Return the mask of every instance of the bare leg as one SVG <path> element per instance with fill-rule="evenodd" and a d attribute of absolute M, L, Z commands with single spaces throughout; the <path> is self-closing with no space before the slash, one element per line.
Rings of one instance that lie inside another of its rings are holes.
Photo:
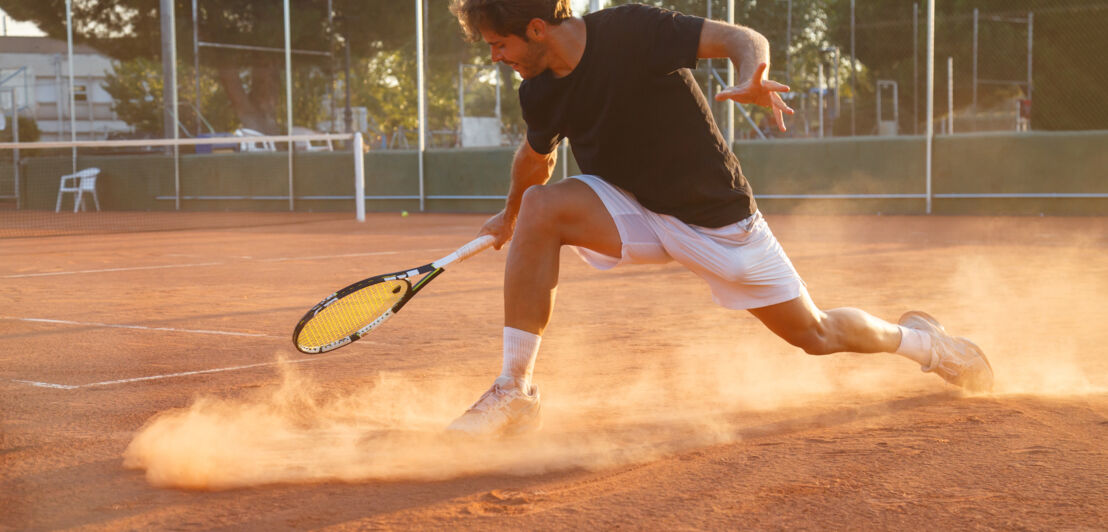
<path fill-rule="evenodd" d="M 841 308 L 823 311 L 815 306 L 806 291 L 800 297 L 780 304 L 749 310 L 752 314 L 776 334 L 790 343 L 805 350 L 809 354 L 820 355 L 842 352 L 872 353 L 881 352 L 895 353 L 902 337 L 897 326 L 875 317 L 861 310 L 853 308 Z"/>
<path fill-rule="evenodd" d="M 855 308 L 840 308 L 824 312 L 818 309 L 805 291 L 798 299 L 749 311 L 780 337 L 814 355 L 821 355 L 839 352 L 853 352 L 866 353 L 883 352 L 896 353 L 917 362 L 924 371 L 935 373 L 948 382 L 974 392 L 992 390 L 994 378 L 992 368 L 981 349 L 964 338 L 949 337 L 933 317 L 918 311 L 906 314 L 909 325 L 904 328 L 905 341 L 903 347 L 901 328 Z"/>
<path fill-rule="evenodd" d="M 569 179 L 550 185 L 529 187 L 524 194 L 520 212 L 507 259 L 504 290 L 506 326 L 541 335 L 550 318 L 558 279 L 560 250 L 562 245 L 582 246 L 614 257 L 620 257 L 622 246 L 617 227 L 600 199 L 588 185 L 575 179 Z"/>
<path fill-rule="evenodd" d="M 492 435 L 513 434 L 537 430 L 541 425 L 540 395 L 537 386 L 532 386 L 530 380 L 543 331 L 550 318 L 559 274 L 560 248 L 564 245 L 582 246 L 607 255 L 620 257 L 622 246 L 617 227 L 603 203 L 588 185 L 574 178 L 551 185 L 533 185 L 524 192 L 507 260 L 504 285 L 505 311 L 504 361 L 501 374 L 490 389 L 464 414 L 451 423 L 447 430 L 474 435 Z"/>

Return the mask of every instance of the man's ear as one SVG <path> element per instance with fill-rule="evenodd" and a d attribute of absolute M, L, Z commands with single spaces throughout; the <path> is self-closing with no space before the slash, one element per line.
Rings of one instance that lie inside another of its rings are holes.
<path fill-rule="evenodd" d="M 543 19 L 537 18 L 533 18 L 528 24 L 526 30 L 526 35 L 528 40 L 536 40 L 540 41 L 545 40 L 547 33 L 548 25 Z"/>

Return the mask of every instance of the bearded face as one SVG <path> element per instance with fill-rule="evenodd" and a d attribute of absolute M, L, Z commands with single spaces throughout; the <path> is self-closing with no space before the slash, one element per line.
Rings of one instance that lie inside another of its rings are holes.
<path fill-rule="evenodd" d="M 523 79 L 530 79 L 540 74 L 548 68 L 546 57 L 547 48 L 546 44 L 535 40 L 526 40 L 516 35 L 502 35 L 486 29 L 481 31 L 482 39 L 489 45 L 492 61 L 506 64 L 520 74 Z"/>

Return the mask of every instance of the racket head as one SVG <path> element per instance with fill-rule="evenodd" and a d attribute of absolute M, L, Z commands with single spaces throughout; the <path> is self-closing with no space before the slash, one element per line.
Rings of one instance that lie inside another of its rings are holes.
<path fill-rule="evenodd" d="M 329 296 L 308 311 L 300 320 L 293 332 L 293 342 L 299 351 L 306 354 L 324 353 L 341 347 L 358 339 L 387 320 L 412 293 L 412 286 L 408 279 L 391 276 L 379 276 L 361 281 L 346 287 Z"/>

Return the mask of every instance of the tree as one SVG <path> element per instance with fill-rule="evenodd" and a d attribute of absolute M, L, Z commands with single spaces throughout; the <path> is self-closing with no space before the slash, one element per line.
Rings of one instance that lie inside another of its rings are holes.
<path fill-rule="evenodd" d="M 735 0 L 734 23 L 752 28 L 767 37 L 771 45 L 771 76 L 785 80 L 795 72 L 786 72 L 787 62 L 798 66 L 796 73 L 804 72 L 808 60 L 807 55 L 818 47 L 823 36 L 822 32 L 811 30 L 819 27 L 825 16 L 824 11 L 826 0 L 792 0 L 791 26 L 792 32 L 789 36 L 789 13 L 787 0 L 780 0 L 771 2 L 751 0 Z M 708 13 L 708 3 L 711 2 L 711 19 L 727 21 L 727 0 L 612 0 L 609 4 L 613 6 L 631 3 L 642 3 L 677 11 L 684 14 L 705 17 Z M 785 42 L 791 37 L 792 43 Z"/>
<path fill-rule="evenodd" d="M 161 66 L 148 58 L 137 58 L 124 61 L 116 61 L 113 65 L 113 72 L 107 75 L 104 88 L 113 98 L 113 111 L 139 133 L 151 136 L 159 136 L 163 131 L 163 84 Z M 217 132 L 231 131 L 240 125 L 225 94 L 219 88 L 211 70 L 202 78 L 200 102 L 205 123 L 198 131 L 190 131 L 198 121 L 192 99 L 182 100 L 179 107 L 181 125 L 186 135 L 191 136 L 206 131 L 209 125 Z M 180 85 L 193 88 L 195 76 L 192 65 L 178 64 Z"/>
<path fill-rule="evenodd" d="M 978 79 L 1021 80 L 1026 78 L 1026 24 L 985 21 L 986 17 L 999 16 L 1008 19 L 1025 19 L 1029 11 L 1034 13 L 1032 129 L 1108 129 L 1108 108 L 1101 104 L 1108 96 L 1108 59 L 1095 44 L 1108 23 L 1108 6 L 1081 0 L 953 0 L 937 3 L 935 36 L 936 104 L 945 103 L 946 57 L 954 57 L 955 107 L 966 108 L 972 105 L 973 9 L 978 8 L 981 19 L 978 29 Z M 912 6 L 906 2 L 881 1 L 857 1 L 855 5 L 857 58 L 871 74 L 866 87 L 876 77 L 899 81 L 902 108 L 911 108 L 913 79 Z M 849 50 L 849 0 L 834 0 L 829 8 L 829 41 Z M 1026 89 L 1015 84 L 989 84 L 978 86 L 978 110 L 1019 98 L 1027 98 Z M 926 2 L 921 0 L 918 52 L 921 92 L 925 59 Z M 901 113 L 901 127 L 911 129 L 911 115 Z"/>
<path fill-rule="evenodd" d="M 973 10 L 977 7 L 983 21 L 979 25 L 978 79 L 1021 81 L 1026 78 L 1026 24 L 984 21 L 987 16 L 998 16 L 1009 19 L 1025 19 L 1029 11 L 1034 13 L 1032 128 L 1052 130 L 1108 129 L 1108 107 L 1102 104 L 1108 97 L 1108 55 L 1101 53 L 1102 29 L 1108 26 L 1108 4 L 1088 0 L 952 0 L 936 3 L 935 56 L 936 107 L 945 105 L 946 57 L 954 57 L 955 108 L 968 109 L 973 102 Z M 825 49 L 837 46 L 841 59 L 837 73 L 843 110 L 833 126 L 836 132 L 850 131 L 850 103 L 853 99 L 857 133 L 866 134 L 876 131 L 876 80 L 895 80 L 899 86 L 900 132 L 915 130 L 913 106 L 919 104 L 919 120 L 923 121 L 925 65 L 926 0 L 854 0 L 857 95 L 850 92 L 851 0 L 792 0 L 791 68 L 785 71 L 786 29 L 789 0 L 735 0 L 735 21 L 759 31 L 770 40 L 772 59 L 770 76 L 792 82 L 794 108 L 801 94 L 815 88 L 817 66 L 823 62 L 828 79 L 835 73 Z M 612 6 L 637 1 L 704 17 L 711 1 L 713 18 L 723 20 L 726 16 L 725 0 L 612 0 Z M 1016 84 L 978 83 L 978 110 L 1011 105 L 1013 99 L 1027 97 L 1026 88 Z M 919 4 L 919 25 L 913 29 L 913 3 Z M 918 42 L 912 41 L 916 29 Z"/>
<path fill-rule="evenodd" d="M 240 122 L 248 127 L 277 134 L 286 114 L 282 112 L 284 56 L 280 53 L 219 48 L 200 48 L 201 68 L 211 68 Z M 157 2 L 150 0 L 88 0 L 73 3 L 75 41 L 88 45 L 120 61 L 143 59 L 160 63 L 160 15 Z M 198 25 L 199 41 L 239 45 L 284 48 L 283 11 L 270 0 L 221 0 L 198 2 Z M 398 18 L 412 20 L 410 10 L 402 9 L 395 0 L 334 0 L 334 11 L 352 27 L 360 30 L 349 43 L 355 56 L 364 57 L 392 48 L 411 37 L 411 25 L 397 23 Z M 292 0 L 292 49 L 331 52 L 333 29 L 327 25 L 326 0 Z M 65 3 L 36 0 L 1 0 L 0 6 L 16 20 L 33 22 L 51 37 L 65 40 Z M 190 0 L 175 0 L 179 60 L 187 64 L 192 62 L 192 20 Z M 328 72 L 331 66 L 329 57 L 296 54 L 293 58 L 294 71 Z M 319 101 L 319 74 L 305 76 L 297 83 L 303 88 L 311 87 L 315 92 L 296 97 Z M 315 117 L 298 117 L 313 127 Z M 311 109 L 312 105 L 294 103 L 294 108 Z"/>
<path fill-rule="evenodd" d="M 401 25 L 400 38 L 390 43 L 378 42 L 374 54 L 368 55 L 355 62 L 351 83 L 354 99 L 366 106 L 371 119 L 371 129 L 386 139 L 391 139 L 397 131 L 413 132 L 418 128 L 416 50 L 414 9 L 410 0 L 393 4 L 407 8 L 394 15 L 393 23 Z M 457 21 L 448 9 L 450 0 L 426 0 L 425 25 L 427 131 L 458 131 L 458 64 L 492 65 L 485 43 L 466 43 Z M 503 80 L 501 105 L 502 123 L 508 129 L 523 122 L 518 100 L 512 95 L 520 80 L 511 69 L 498 68 Z M 467 109 L 473 110 L 479 106 L 492 110 L 492 106 L 478 100 L 485 91 L 467 91 Z M 416 140 L 414 136 L 407 141 L 413 146 Z M 473 70 L 467 70 L 466 75 L 473 75 Z"/>
<path fill-rule="evenodd" d="M 39 140 L 40 136 L 40 131 L 35 120 L 30 117 L 21 114 L 18 118 L 19 138 L 20 142 L 34 142 Z M 5 129 L 0 130 L 0 142 L 14 142 L 14 126 L 8 118 Z M 13 153 L 12 150 L 1 150 L 0 155 L 9 156 Z"/>
<path fill-rule="evenodd" d="M 792 122 L 803 125 L 806 119 L 800 111 L 807 89 L 817 86 L 817 66 L 823 58 L 820 50 L 827 45 L 825 32 L 828 0 L 791 0 L 792 8 L 790 17 L 789 0 L 762 1 L 752 0 L 735 0 L 734 23 L 752 28 L 765 36 L 770 43 L 771 63 L 769 77 L 788 84 L 794 91 L 784 96 L 791 106 L 799 110 Z M 613 6 L 631 3 L 642 3 L 677 11 L 685 14 L 704 17 L 708 16 L 708 3 L 711 2 L 711 19 L 727 21 L 727 0 L 612 0 L 609 4 Z M 708 70 L 706 61 L 701 61 L 699 70 L 693 73 L 703 84 L 716 83 Z M 748 111 L 756 122 L 769 119 L 768 114 L 760 108 L 751 106 Z M 710 102 L 717 117 L 722 116 L 728 102 Z M 726 64 L 723 60 L 715 60 L 711 66 L 723 77 Z M 788 134 L 804 134 L 804 127 L 793 127 Z M 737 121 L 736 130 L 743 131 L 745 121 Z M 775 129 L 769 128 L 772 134 L 777 134 Z"/>

